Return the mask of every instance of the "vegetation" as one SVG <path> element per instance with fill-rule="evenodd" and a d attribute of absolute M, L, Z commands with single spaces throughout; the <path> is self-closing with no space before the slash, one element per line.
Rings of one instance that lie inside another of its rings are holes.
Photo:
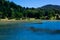
<path fill-rule="evenodd" d="M 26 8 L 19 5 L 17 5 L 13 2 L 9 2 L 8 0 L 0 0 L 0 19 L 6 18 L 11 19 L 16 18 L 14 19 L 27 18 L 31 18 L 42 19 L 46 20 L 53 19 L 57 20 L 60 19 L 60 6 L 56 5 L 48 5 L 38 8 Z"/>

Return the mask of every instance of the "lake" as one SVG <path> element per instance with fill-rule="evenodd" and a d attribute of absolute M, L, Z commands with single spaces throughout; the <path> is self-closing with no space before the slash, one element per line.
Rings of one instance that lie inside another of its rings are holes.
<path fill-rule="evenodd" d="M 31 27 L 38 28 L 36 29 L 40 28 L 43 29 L 56 30 L 60 30 L 60 21 L 43 21 L 40 25 L 40 23 L 29 22 L 25 22 L 21 23 L 21 22 L 6 24 L 1 24 L 0 27 L 0 40 L 60 40 L 60 34 L 53 34 L 42 32 L 40 32 L 36 31 L 36 32 L 32 30 L 28 29 Z"/>

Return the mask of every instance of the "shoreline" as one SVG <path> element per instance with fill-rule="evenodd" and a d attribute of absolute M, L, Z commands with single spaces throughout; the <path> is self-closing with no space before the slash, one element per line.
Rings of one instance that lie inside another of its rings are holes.
<path fill-rule="evenodd" d="M 46 22 L 60 22 L 60 20 L 42 20 L 38 19 L 40 20 L 10 20 L 0 21 L 0 23 L 15 23 L 19 22 L 17 23 L 22 22 L 20 23 L 29 22 L 37 23 Z"/>
<path fill-rule="evenodd" d="M 60 21 L 60 20 L 47 20 L 37 19 L 33 18 L 27 19 L 23 19 L 21 18 L 20 20 L 12 19 L 4 18 L 6 19 L 0 19 L 0 22 L 37 22 L 48 21 Z"/>
<path fill-rule="evenodd" d="M 17 22 L 18 21 L 23 22 L 28 21 L 26 22 L 31 21 L 60 21 L 60 20 L 43 20 L 38 19 L 34 20 L 0 20 L 0 22 Z"/>
<path fill-rule="evenodd" d="M 60 22 L 60 20 L 13 20 L 15 21 L 11 20 L 7 20 L 5 21 L 0 21 L 0 25 L 10 24 L 14 24 L 23 23 L 37 23 L 48 22 Z"/>
<path fill-rule="evenodd" d="M 22 21 L 20 22 L 27 21 L 60 21 L 60 20 L 43 20 L 37 19 L 35 20 L 0 20 L 0 22 L 11 22 L 14 21 L 12 22 L 18 21 Z"/>

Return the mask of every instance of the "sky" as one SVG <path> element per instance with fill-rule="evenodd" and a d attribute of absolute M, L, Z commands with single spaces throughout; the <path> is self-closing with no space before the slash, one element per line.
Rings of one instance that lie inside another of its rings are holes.
<path fill-rule="evenodd" d="M 37 8 L 38 7 L 42 7 L 42 6 L 50 4 L 55 5 L 60 5 L 60 0 L 10 0 L 8 1 L 13 1 L 14 3 L 23 7 L 31 7 L 29 8 L 33 7 Z"/>

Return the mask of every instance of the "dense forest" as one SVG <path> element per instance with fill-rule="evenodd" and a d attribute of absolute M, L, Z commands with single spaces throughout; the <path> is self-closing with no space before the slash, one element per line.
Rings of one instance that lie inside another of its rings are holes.
<path fill-rule="evenodd" d="M 9 19 L 13 19 L 13 18 L 17 19 L 24 18 L 22 19 L 27 18 L 33 18 L 37 19 L 50 20 L 48 19 L 59 20 L 60 18 L 60 6 L 58 5 L 51 5 L 51 4 L 40 7 L 36 8 L 30 8 L 26 7 L 26 8 L 16 4 L 14 2 L 10 2 L 7 0 L 0 0 L 0 19 L 8 18 Z"/>

